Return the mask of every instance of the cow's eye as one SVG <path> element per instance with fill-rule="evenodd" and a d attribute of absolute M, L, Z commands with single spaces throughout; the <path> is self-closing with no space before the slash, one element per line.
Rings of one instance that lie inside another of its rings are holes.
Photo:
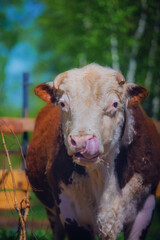
<path fill-rule="evenodd" d="M 69 108 L 68 104 L 66 102 L 66 100 L 65 102 L 62 98 L 59 102 L 59 103 L 61 106 L 62 110 L 68 112 Z"/>
<path fill-rule="evenodd" d="M 115 102 L 111 105 L 115 108 L 119 107 L 118 106 L 118 102 Z"/>
<path fill-rule="evenodd" d="M 60 102 L 60 104 L 62 108 L 65 107 L 65 103 L 64 102 Z"/>

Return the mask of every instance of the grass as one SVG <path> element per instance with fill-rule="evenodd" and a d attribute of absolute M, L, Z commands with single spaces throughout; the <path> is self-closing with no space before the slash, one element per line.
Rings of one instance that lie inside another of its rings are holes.
<path fill-rule="evenodd" d="M 41 240 L 49 240 L 53 239 L 51 231 L 46 232 L 46 230 L 42 229 L 40 230 L 35 230 L 34 232 L 32 231 L 27 231 L 27 240 L 38 240 L 36 239 Z M 5 240 L 15 240 L 19 239 L 17 230 L 13 229 L 8 230 L 4 229 L 0 229 L 0 239 Z"/>
<path fill-rule="evenodd" d="M 152 223 L 149 230 L 146 240 L 160 240 L 160 199 L 157 199 L 156 209 L 155 212 Z M 31 208 L 28 219 L 31 220 L 46 220 L 47 218 L 46 213 L 43 206 L 42 205 L 37 199 L 33 193 L 31 193 Z M 50 229 L 46 229 L 42 224 L 41 228 L 37 230 L 38 229 L 27 229 L 27 240 L 49 240 L 53 239 L 52 232 Z M 10 240 L 14 240 L 18 239 L 18 236 L 17 229 L 9 228 L 3 228 L 5 229 L 0 229 L 0 239 Z M 124 240 L 122 232 L 117 238 L 117 240 Z M 13 217 L 13 211 L 9 213 L 8 213 L 7 217 Z"/>
<path fill-rule="evenodd" d="M 43 226 L 43 221 L 45 220 L 46 222 L 47 218 L 46 212 L 43 206 L 40 202 L 36 197 L 32 191 L 30 193 L 30 202 L 31 206 L 29 212 L 28 218 L 27 220 L 31 222 L 39 221 L 40 223 L 40 225 L 38 230 L 31 226 L 31 230 L 30 228 L 27 228 L 27 239 L 33 240 L 48 240 L 53 238 L 51 229 L 46 228 L 48 227 Z M 18 236 L 18 227 L 14 228 L 13 227 L 11 228 L 6 227 L 0 229 L 0 239 L 13 240 L 19 239 Z M 0 216 L 6 219 L 12 219 L 14 218 L 17 224 L 18 219 L 18 215 L 16 211 L 15 210 L 3 211 L 1 209 L 0 214 Z"/>

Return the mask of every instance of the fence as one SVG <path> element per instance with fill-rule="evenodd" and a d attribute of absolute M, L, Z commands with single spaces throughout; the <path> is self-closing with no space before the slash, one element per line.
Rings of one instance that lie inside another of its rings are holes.
<path fill-rule="evenodd" d="M 35 119 L 28 119 L 28 95 L 29 77 L 29 73 L 23 73 L 23 107 L 22 118 L 0 118 L 0 130 L 3 149 L 0 149 L 0 154 L 5 154 L 6 158 L 8 162 L 9 169 L 7 171 L 5 168 L 0 170 L 0 210 L 10 210 L 15 209 L 19 216 L 19 233 L 20 239 L 26 239 L 26 231 L 25 227 L 29 209 L 30 205 L 29 204 L 29 190 L 31 189 L 27 178 L 25 174 L 24 167 L 28 141 L 28 132 L 34 130 L 34 125 Z M 10 134 L 14 135 L 19 145 L 19 151 L 11 150 L 13 149 L 8 149 L 5 138 L 7 137 L 3 134 Z M 22 169 L 13 169 L 12 165 L 11 158 L 10 159 L 11 154 L 18 155 L 22 156 Z M 16 134 L 23 134 L 22 143 L 19 143 Z"/>

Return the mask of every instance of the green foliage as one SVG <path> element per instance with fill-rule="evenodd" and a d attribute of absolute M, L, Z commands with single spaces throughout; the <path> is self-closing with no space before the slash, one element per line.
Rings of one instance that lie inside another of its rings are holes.
<path fill-rule="evenodd" d="M 3 90 L 4 84 L 4 80 L 6 75 L 5 73 L 5 69 L 8 59 L 9 52 L 13 46 L 17 43 L 21 29 L 20 25 L 18 20 L 14 19 L 14 21 L 10 21 L 12 20 L 8 18 L 11 17 L 7 15 L 7 9 L 12 8 L 19 8 L 19 12 L 20 11 L 22 2 L 21 0 L 16 0 L 18 1 L 12 1 L 12 5 L 10 2 L 11 1 L 1 1 L 0 4 L 0 103 L 2 103 L 4 99 L 5 95 L 4 91 Z M 17 15 L 18 17 L 18 13 L 17 11 Z"/>
<path fill-rule="evenodd" d="M 112 34 L 116 34 L 118 38 L 119 50 L 122 57 L 121 62 L 123 70 L 126 72 L 128 64 L 127 64 L 130 48 L 134 41 L 133 35 L 136 29 L 141 12 L 141 5 L 139 0 L 135 2 L 114 0 L 108 1 L 100 0 L 102 1 L 77 1 L 55 0 L 51 1 L 41 0 L 45 5 L 45 10 L 38 20 L 38 22 L 44 33 L 40 42 L 40 48 L 42 52 L 47 51 L 52 52 L 51 59 L 56 61 L 54 63 L 49 59 L 50 64 L 54 65 L 62 71 L 62 66 L 66 69 L 66 65 L 73 66 L 78 66 L 85 61 L 88 63 L 95 61 L 104 65 L 112 65 L 110 40 Z M 152 18 L 156 15 L 152 14 Z M 59 66 L 60 63 L 61 69 Z"/>
<path fill-rule="evenodd" d="M 133 2 L 128 0 L 122 1 L 118 0 L 104 1 L 106 0 L 78 1 L 56 0 L 51 1 L 47 0 L 41 0 L 45 7 L 43 14 L 38 18 L 37 23 L 42 32 L 41 39 L 38 43 L 39 50 L 42 55 L 48 53 L 48 57 L 43 62 L 40 62 L 41 69 L 46 69 L 50 71 L 54 69 L 57 72 L 61 72 L 73 67 L 78 67 L 88 63 L 95 62 L 104 65 L 113 66 L 113 61 L 111 39 L 113 37 L 118 41 L 117 47 L 120 69 L 126 77 L 129 69 L 129 63 L 131 59 L 135 60 L 136 66 L 135 74 L 134 78 L 136 82 L 149 88 L 150 94 L 149 101 L 152 105 L 151 109 L 146 103 L 145 107 L 150 115 L 155 117 L 160 118 L 160 113 L 155 106 L 153 100 L 155 96 L 159 97 L 160 93 L 160 81 L 159 60 L 160 48 L 158 44 L 158 39 L 160 38 L 159 23 L 159 13 L 160 1 L 153 1 L 137 0 Z M 146 77 L 151 75 L 149 85 Z M 142 35 L 140 32 L 144 25 L 144 31 Z"/>
<path fill-rule="evenodd" d="M 92 62 L 96 62 L 102 65 L 115 66 L 114 62 L 117 61 L 121 71 L 127 79 L 131 60 L 133 60 L 135 65 L 135 72 L 132 77 L 137 83 L 146 86 L 150 92 L 149 100 L 143 105 L 149 114 L 149 115 L 156 118 L 160 119 L 160 109 L 159 111 L 160 102 L 159 98 L 160 94 L 160 76 L 159 63 L 160 47 L 158 43 L 160 36 L 160 26 L 159 15 L 160 1 L 137 0 L 133 1 L 127 0 L 122 1 L 118 0 L 112 0 L 108 1 L 104 0 L 81 1 L 75 0 L 52 0 L 38 0 L 33 3 L 42 4 L 43 10 L 38 18 L 36 18 L 29 24 L 29 16 L 25 15 L 25 7 L 29 1 L 22 0 L 16 1 L 2 1 L 0 8 L 0 26 L 1 30 L 0 39 L 0 50 L 2 49 L 0 56 L 0 63 L 1 76 L 0 78 L 1 90 L 3 86 L 2 83 L 5 78 L 5 67 L 10 49 L 16 44 L 22 41 L 33 45 L 38 54 L 37 64 L 33 71 L 35 84 L 44 81 L 44 73 L 49 74 L 45 81 L 51 81 L 50 76 L 64 71 L 74 67 L 78 67 Z M 3 101 L 5 94 L 1 92 L 0 102 Z M 116 56 L 114 56 L 113 50 L 117 51 Z"/>

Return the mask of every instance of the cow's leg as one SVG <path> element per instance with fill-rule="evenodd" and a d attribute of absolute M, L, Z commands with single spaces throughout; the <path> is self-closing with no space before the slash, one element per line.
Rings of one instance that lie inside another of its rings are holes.
<path fill-rule="evenodd" d="M 111 203 L 107 202 L 105 203 L 108 205 L 106 217 L 100 219 L 101 223 L 100 228 L 101 231 L 104 236 L 104 239 L 115 240 L 117 235 L 122 231 L 123 231 L 124 225 L 129 222 L 135 222 L 136 217 L 138 217 L 137 212 L 137 205 L 141 204 L 141 199 L 146 198 L 149 193 L 150 189 L 150 186 L 144 186 L 143 184 L 143 180 L 140 174 L 134 174 L 134 175 L 122 190 L 121 194 L 117 195 Z M 105 215 L 101 213 L 102 216 Z M 145 203 L 148 204 L 148 202 Z M 152 209 L 153 210 L 154 206 Z M 136 240 L 138 239 L 133 239 Z"/>
<path fill-rule="evenodd" d="M 128 232 L 128 230 L 126 227 L 125 238 L 125 239 L 130 240 L 144 240 L 146 236 L 148 228 L 150 224 L 152 218 L 154 207 L 155 209 L 155 196 L 153 195 L 149 195 L 146 200 L 142 208 L 138 213 L 132 226 Z"/>
<path fill-rule="evenodd" d="M 94 240 L 94 236 L 93 233 L 89 227 L 88 228 L 88 229 L 85 228 L 81 226 L 74 220 L 67 219 L 65 223 L 65 230 L 68 236 L 68 239 L 71 240 Z"/>
<path fill-rule="evenodd" d="M 55 215 L 57 214 L 52 213 L 50 210 L 46 209 L 47 215 L 50 222 L 51 227 L 55 238 L 57 240 L 64 240 L 65 236 L 65 231 L 62 224 L 61 224 L 60 220 L 58 216 Z"/>

